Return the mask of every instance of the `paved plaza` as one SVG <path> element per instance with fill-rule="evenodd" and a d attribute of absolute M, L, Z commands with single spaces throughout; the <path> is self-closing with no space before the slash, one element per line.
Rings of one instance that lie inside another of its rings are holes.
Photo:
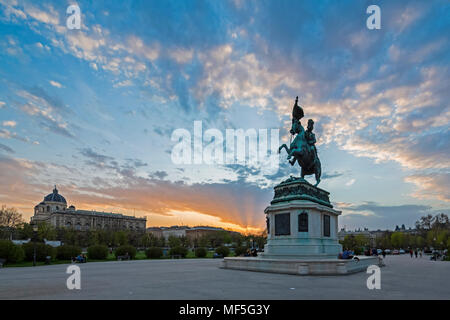
<path fill-rule="evenodd" d="M 367 290 L 366 281 L 369 275 L 363 272 L 356 274 L 341 276 L 300 276 L 229 270 L 219 268 L 221 261 L 217 259 L 151 260 L 89 263 L 81 265 L 81 290 L 67 290 L 66 280 L 69 275 L 65 273 L 68 265 L 56 265 L 35 267 L 11 268 L 0 269 L 0 299 L 219 299 L 402 299 L 450 299 L 450 262 L 430 261 L 428 257 L 410 259 L 409 255 L 385 257 L 386 267 L 381 269 L 381 290 Z"/>

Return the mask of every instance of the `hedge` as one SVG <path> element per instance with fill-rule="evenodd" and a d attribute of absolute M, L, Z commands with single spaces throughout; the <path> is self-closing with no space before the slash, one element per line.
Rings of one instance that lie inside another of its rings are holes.
<path fill-rule="evenodd" d="M 89 259 L 104 260 L 106 260 L 107 259 L 109 250 L 107 246 L 103 245 L 93 245 L 87 248 L 87 255 Z"/>
<path fill-rule="evenodd" d="M 124 256 L 128 253 L 131 259 L 134 259 L 136 255 L 136 249 L 134 246 L 130 245 L 124 245 L 117 248 L 116 248 L 115 252 L 115 256 L 116 258 L 119 256 Z"/>
<path fill-rule="evenodd" d="M 36 244 L 36 261 L 45 261 L 46 257 L 51 255 L 52 259 L 54 259 L 56 255 L 55 253 L 55 249 L 49 245 L 44 244 L 44 243 L 39 242 L 37 243 Z M 25 254 L 25 260 L 28 261 L 33 261 L 34 243 L 30 241 L 30 242 L 22 245 L 23 250 L 24 248 Z"/>
<path fill-rule="evenodd" d="M 240 256 L 246 253 L 247 252 L 247 248 L 242 246 L 240 247 L 236 247 L 234 251 L 236 256 Z"/>
<path fill-rule="evenodd" d="M 15 245 L 12 241 L 8 240 L 0 240 L 0 258 L 6 260 L 6 263 L 14 263 L 23 261 L 25 257 L 25 255 L 24 251 L 22 247 L 18 245 Z"/>
<path fill-rule="evenodd" d="M 77 257 L 81 252 L 82 251 L 80 247 L 71 245 L 64 245 L 57 247 L 56 254 L 57 259 L 60 260 L 70 260 L 73 258 Z"/>
<path fill-rule="evenodd" d="M 152 259 L 157 259 L 162 257 L 163 255 L 163 251 L 161 248 L 157 247 L 149 247 L 145 252 L 147 258 Z"/>
<path fill-rule="evenodd" d="M 221 256 L 226 257 L 228 256 L 230 251 L 228 247 L 222 246 L 219 247 L 214 251 L 218 254 L 223 255 Z"/>
<path fill-rule="evenodd" d="M 199 258 L 203 258 L 206 257 L 207 253 L 207 252 L 206 248 L 202 247 L 200 247 L 195 249 L 195 256 Z"/>
<path fill-rule="evenodd" d="M 169 255 L 171 256 L 175 255 L 179 255 L 183 258 L 185 258 L 188 252 L 188 249 L 184 247 L 178 246 L 176 247 L 174 247 L 169 250 Z"/>

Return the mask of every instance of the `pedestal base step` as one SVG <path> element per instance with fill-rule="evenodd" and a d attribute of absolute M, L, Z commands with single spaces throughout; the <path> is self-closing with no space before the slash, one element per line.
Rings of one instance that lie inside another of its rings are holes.
<path fill-rule="evenodd" d="M 381 260 L 377 257 L 372 257 L 360 256 L 359 260 L 329 259 L 306 260 L 286 259 L 271 259 L 256 257 L 234 257 L 224 258 L 222 264 L 222 268 L 239 270 L 263 272 L 278 273 L 298 275 L 343 275 L 357 272 L 366 271 L 370 265 L 382 266 Z"/>

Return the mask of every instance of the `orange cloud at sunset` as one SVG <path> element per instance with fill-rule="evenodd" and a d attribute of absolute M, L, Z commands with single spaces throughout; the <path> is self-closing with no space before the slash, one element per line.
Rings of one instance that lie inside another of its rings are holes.
<path fill-rule="evenodd" d="M 59 191 L 66 199 L 69 205 L 73 204 L 79 209 L 116 212 L 128 215 L 146 216 L 148 220 L 147 226 L 190 225 L 207 225 L 221 227 L 246 233 L 251 232 L 261 232 L 264 228 L 264 208 L 270 200 L 271 191 L 251 186 L 242 186 L 233 183 L 225 184 L 196 184 L 190 185 L 146 178 L 142 178 L 132 175 L 127 177 L 121 177 L 121 186 L 106 186 L 100 187 L 86 186 L 77 186 L 72 183 L 58 184 Z M 32 214 L 34 206 L 40 202 L 44 196 L 51 192 L 52 186 L 51 181 L 47 184 L 39 182 L 40 172 L 45 170 L 49 167 L 41 163 L 28 161 L 26 163 L 18 159 L 8 158 L 0 158 L 1 179 L 9 182 L 0 184 L 0 202 L 17 208 L 27 220 Z"/>

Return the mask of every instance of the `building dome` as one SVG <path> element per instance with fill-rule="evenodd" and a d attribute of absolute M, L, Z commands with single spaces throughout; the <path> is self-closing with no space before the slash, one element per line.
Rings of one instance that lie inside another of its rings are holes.
<path fill-rule="evenodd" d="M 60 202 L 66 204 L 67 204 L 66 200 L 63 196 L 59 194 L 57 189 L 55 185 L 55 188 L 53 189 L 53 193 L 50 194 L 44 197 L 44 202 L 48 202 L 46 201 L 53 202 Z"/>

